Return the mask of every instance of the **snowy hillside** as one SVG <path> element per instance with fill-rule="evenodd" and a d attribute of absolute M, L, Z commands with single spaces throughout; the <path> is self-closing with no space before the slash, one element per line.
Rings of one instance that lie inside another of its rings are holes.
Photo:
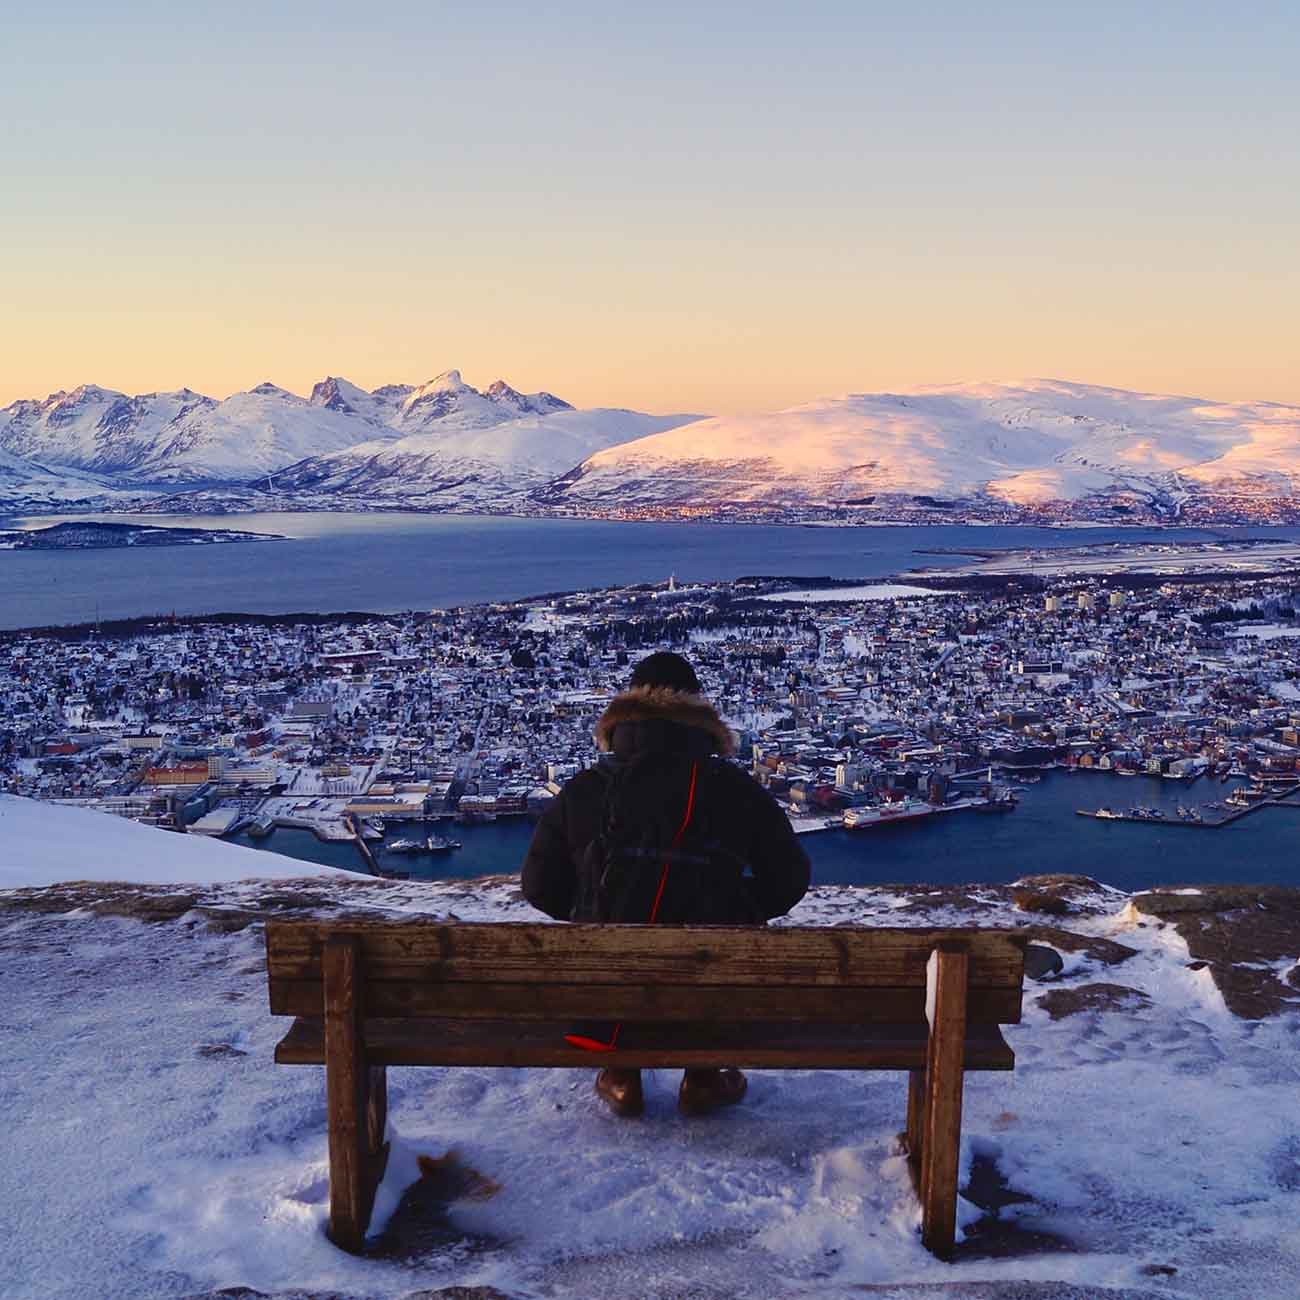
<path fill-rule="evenodd" d="M 985 496 L 1024 506 L 1116 489 L 1168 495 L 1245 481 L 1277 495 L 1296 495 L 1300 484 L 1300 408 L 1261 403 L 1216 403 L 1044 380 L 921 388 L 906 393 L 857 395 L 823 400 L 772 413 L 709 419 L 595 454 L 550 492 L 550 499 L 578 504 L 834 503 L 877 497 L 921 495 L 949 500 Z"/>
<path fill-rule="evenodd" d="M 275 476 L 275 489 L 357 497 L 409 507 L 465 506 L 507 501 L 530 489 L 541 487 L 597 451 L 696 419 L 690 415 L 653 416 L 627 410 L 578 410 L 563 406 L 550 412 L 528 414 L 484 428 L 449 429 L 444 423 L 434 432 L 415 434 L 392 441 L 372 441 L 288 467 Z M 520 398 L 519 406 L 536 399 Z"/>
<path fill-rule="evenodd" d="M 968 1075 L 963 1106 L 962 1242 L 950 1264 L 933 1259 L 918 1242 L 918 1206 L 896 1139 L 905 1113 L 905 1075 L 846 1071 L 752 1071 L 745 1103 L 728 1112 L 689 1120 L 675 1110 L 676 1071 L 649 1072 L 645 1117 L 619 1121 L 592 1095 L 593 1070 L 402 1069 L 389 1071 L 391 1152 L 365 1256 L 342 1254 L 323 1235 L 328 1192 L 324 1070 L 274 1065 L 273 1050 L 289 1023 L 267 1013 L 262 920 L 269 917 L 535 919 L 511 877 L 435 883 L 335 877 L 206 886 L 43 885 L 46 876 L 12 873 L 0 894 L 0 1005 L 5 1037 L 6 1158 L 0 1165 L 7 1300 L 79 1300 L 103 1297 L 344 1296 L 413 1300 L 415 1296 L 720 1298 L 968 1296 L 971 1300 L 1291 1300 L 1300 1290 L 1295 1234 L 1300 1192 L 1295 1096 L 1300 1049 L 1290 976 L 1300 944 L 1300 894 L 1186 890 L 1132 897 L 1072 878 L 1043 878 L 1033 891 L 1065 899 L 1066 915 L 1019 911 L 1007 886 L 814 888 L 789 919 L 798 925 L 1030 925 L 1033 942 L 1056 957 L 1025 983 L 1024 1021 L 1005 1030 L 1018 1059 L 1014 1074 Z M 1234 1010 L 1218 983 L 1281 987 L 1269 1006 Z M 1224 961 L 1205 960 L 1202 934 L 1224 938 Z M 176 842 L 181 856 L 201 846 L 192 838 L 147 832 Z M 26 838 L 4 838 L 6 855 L 30 853 Z"/>
<path fill-rule="evenodd" d="M 73 469 L 53 469 L 11 453 L 0 447 L 0 511 L 7 513 L 38 513 L 61 510 L 73 504 L 95 501 L 107 505 L 117 496 L 108 486 L 110 479 Z"/>
<path fill-rule="evenodd" d="M 41 886 L 70 881 L 126 881 L 142 883 L 210 883 L 258 878 L 282 878 L 307 876 L 346 877 L 348 873 L 197 835 L 180 835 L 95 811 L 0 794 L 0 890 L 25 886 Z"/>

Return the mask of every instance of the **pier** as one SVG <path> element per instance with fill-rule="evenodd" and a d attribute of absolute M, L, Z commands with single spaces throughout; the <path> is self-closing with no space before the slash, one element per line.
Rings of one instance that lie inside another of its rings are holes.
<path fill-rule="evenodd" d="M 1248 805 L 1214 817 L 1203 816 L 1199 819 L 1166 816 L 1156 817 L 1125 813 L 1104 812 L 1100 810 L 1076 809 L 1076 814 L 1098 820 L 1135 823 L 1159 826 L 1172 826 L 1215 829 L 1225 826 L 1266 807 L 1282 807 L 1300 810 L 1300 802 L 1294 801 L 1294 796 L 1300 795 L 1300 784 L 1296 784 L 1276 795 L 1260 799 Z"/>

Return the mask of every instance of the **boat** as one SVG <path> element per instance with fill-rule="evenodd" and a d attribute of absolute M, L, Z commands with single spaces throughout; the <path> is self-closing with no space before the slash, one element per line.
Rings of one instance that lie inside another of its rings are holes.
<path fill-rule="evenodd" d="M 460 842 L 448 839 L 440 836 L 433 835 L 426 838 L 424 847 L 427 852 L 434 853 L 449 852 L 462 847 Z"/>
<path fill-rule="evenodd" d="M 426 841 L 402 838 L 392 841 L 384 846 L 387 851 L 404 854 L 416 854 L 426 851 Z"/>
<path fill-rule="evenodd" d="M 973 811 L 985 813 L 998 813 L 1014 811 L 1018 802 L 1013 792 L 1008 790 L 980 802 L 970 805 Z"/>
<path fill-rule="evenodd" d="M 250 837 L 261 838 L 270 835 L 275 828 L 275 818 L 267 813 L 256 818 L 248 827 L 247 832 Z"/>
<path fill-rule="evenodd" d="M 933 805 L 919 799 L 907 798 L 900 801 L 878 805 L 847 808 L 843 814 L 843 827 L 850 830 L 865 829 L 884 824 L 916 819 L 932 815 L 936 810 Z"/>
<path fill-rule="evenodd" d="M 1108 807 L 1104 806 L 1096 810 L 1093 816 L 1099 819 L 1121 819 L 1122 815 L 1113 811 Z"/>
<path fill-rule="evenodd" d="M 1269 798 L 1268 791 L 1255 787 L 1239 787 L 1228 796 L 1226 802 L 1235 807 L 1250 807 L 1262 800 Z"/>

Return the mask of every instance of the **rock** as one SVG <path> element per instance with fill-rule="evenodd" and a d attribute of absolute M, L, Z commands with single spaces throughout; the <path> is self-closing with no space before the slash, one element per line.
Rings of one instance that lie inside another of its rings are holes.
<path fill-rule="evenodd" d="M 908 902 L 899 910 L 926 913 L 942 909 L 952 909 L 981 913 L 993 910 L 997 907 L 997 900 L 978 896 L 967 886 L 949 885 L 945 886 L 902 884 L 881 887 L 888 892 L 908 896 Z M 995 895 L 1001 892 L 996 886 L 982 892 Z"/>
<path fill-rule="evenodd" d="M 1288 958 L 1294 961 L 1300 952 L 1300 889 L 1277 886 L 1248 886 L 1219 885 L 1200 887 L 1195 893 L 1159 889 L 1133 896 L 1123 914 L 1133 921 L 1139 916 L 1149 916 L 1173 926 L 1186 943 L 1193 962 L 1208 970 L 1231 1012 L 1251 1020 L 1300 1009 L 1300 976 L 1292 977 L 1295 966 L 1281 979 L 1268 965 Z"/>
<path fill-rule="evenodd" d="M 157 890 L 135 889 L 119 886 L 104 886 L 109 892 L 90 904 L 91 910 L 100 915 L 128 917 L 142 921 L 156 923 L 172 921 L 192 910 L 199 897 L 196 893 L 173 893 Z"/>
<path fill-rule="evenodd" d="M 245 909 L 228 907 L 199 906 L 195 910 L 204 920 L 204 928 L 221 933 L 234 933 L 244 930 L 250 925 L 263 920 L 262 913 Z"/>
<path fill-rule="evenodd" d="M 1059 974 L 1064 969 L 1064 961 L 1060 954 L 1053 948 L 1043 945 L 1030 943 L 1025 949 L 1025 974 L 1027 978 L 1040 981 Z"/>
<path fill-rule="evenodd" d="M 1017 887 L 1012 890 L 1012 898 L 1017 908 L 1023 911 L 1045 913 L 1055 915 L 1065 915 L 1070 913 L 1072 909 L 1069 902 L 1058 894 L 1051 893 L 1041 890 L 1022 887 Z"/>
<path fill-rule="evenodd" d="M 1104 938 L 1080 935 L 1070 931 L 1054 927 L 1037 925 L 1025 927 L 1023 931 L 1033 943 L 1040 943 L 1062 951 L 1073 953 L 1082 952 L 1091 960 L 1110 966 L 1117 965 L 1136 955 L 1137 950 L 1126 945 Z"/>
<path fill-rule="evenodd" d="M 423 1290 L 407 1293 L 401 1300 L 514 1300 L 511 1296 L 491 1286 L 468 1286 L 455 1285 L 437 1290 Z"/>
<path fill-rule="evenodd" d="M 1096 1011 L 1140 1011 L 1151 1005 L 1151 999 L 1139 990 L 1127 986 L 1105 983 L 1095 983 L 1076 986 L 1057 988 L 1038 996 L 1034 1001 L 1047 1011 L 1052 1020 L 1058 1020 L 1073 1014 Z"/>
<path fill-rule="evenodd" d="M 1047 873 L 1023 877 L 1012 886 L 1013 891 L 1023 889 L 1057 898 L 1066 904 L 1069 911 L 1101 914 L 1113 911 L 1120 894 L 1090 877 L 1066 873 Z"/>
<path fill-rule="evenodd" d="M 1013 1300 L 1167 1300 L 1170 1292 L 1126 1287 L 1100 1287 L 1092 1283 L 1080 1285 L 1062 1281 L 990 1280 L 931 1283 L 915 1282 L 889 1283 L 859 1283 L 853 1289 L 854 1294 L 878 1295 L 881 1300 Z"/>

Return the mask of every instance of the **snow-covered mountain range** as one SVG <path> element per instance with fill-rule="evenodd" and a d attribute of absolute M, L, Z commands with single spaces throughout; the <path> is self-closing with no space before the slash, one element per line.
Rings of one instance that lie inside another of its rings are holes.
<path fill-rule="evenodd" d="M 445 426 L 393 440 L 376 439 L 324 456 L 306 459 L 274 475 L 275 491 L 344 496 L 409 508 L 452 508 L 508 502 L 531 490 L 544 489 L 555 479 L 596 452 L 630 439 L 641 439 L 697 418 L 689 415 L 658 416 L 617 409 L 575 410 L 566 406 L 546 413 L 529 414 L 489 427 L 448 431 Z"/>
<path fill-rule="evenodd" d="M 974 383 L 830 398 L 775 412 L 710 418 L 604 409 L 580 411 L 548 392 L 522 394 L 500 380 L 479 392 L 452 369 L 419 386 L 389 385 L 367 391 L 339 377 L 326 378 L 305 399 L 268 383 L 218 402 L 187 389 L 132 397 L 90 385 L 0 409 L 0 504 L 37 509 L 76 502 L 107 508 L 122 491 L 140 502 L 164 489 L 167 510 L 231 509 L 246 505 L 310 508 L 515 509 L 543 512 L 812 510 L 916 502 L 1007 512 L 1122 498 L 1165 514 L 1204 493 L 1300 502 L 1300 407 L 1156 395 L 1050 380 Z"/>
<path fill-rule="evenodd" d="M 142 483 L 250 480 L 308 457 L 325 455 L 364 442 L 416 433 L 480 430 L 520 418 L 571 410 L 570 405 L 546 393 L 522 395 L 499 380 L 482 394 L 465 383 L 454 369 L 418 387 L 391 384 L 368 393 L 344 379 L 328 378 L 316 386 L 308 400 L 267 382 L 218 402 L 188 389 L 132 396 L 88 384 L 38 400 L 19 401 L 0 411 L 0 449 L 44 464 L 94 472 Z"/>
<path fill-rule="evenodd" d="M 922 387 L 905 393 L 855 395 L 818 401 L 769 414 L 712 418 L 597 452 L 548 491 L 548 499 L 575 506 L 751 503 L 805 505 L 917 496 L 954 501 L 981 497 L 1018 506 L 1036 506 L 1119 490 L 1171 498 L 1209 488 L 1242 488 L 1287 498 L 1300 493 L 1300 408 L 1266 403 L 1221 403 L 1046 380 Z"/>

